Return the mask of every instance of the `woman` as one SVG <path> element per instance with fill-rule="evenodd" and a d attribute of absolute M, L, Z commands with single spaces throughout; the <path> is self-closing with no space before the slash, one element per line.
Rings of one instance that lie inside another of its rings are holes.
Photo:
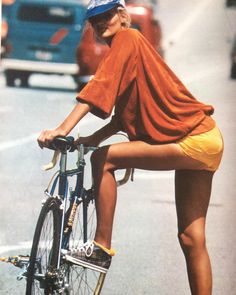
<path fill-rule="evenodd" d="M 210 262 L 205 242 L 205 227 L 206 217 L 210 196 L 213 175 L 219 165 L 223 150 L 223 141 L 215 122 L 211 117 L 214 110 L 212 106 L 206 105 L 196 100 L 164 62 L 148 42 L 138 31 L 129 28 L 130 19 L 125 9 L 125 3 L 121 0 L 105 0 L 101 1 L 91 0 L 88 6 L 87 17 L 97 36 L 106 41 L 110 48 L 109 52 L 100 65 L 94 77 L 77 96 L 78 103 L 66 119 L 56 129 L 43 131 L 39 137 L 38 142 L 41 148 L 46 147 L 57 136 L 66 136 L 89 111 L 102 118 L 109 118 L 115 106 L 114 116 L 108 124 L 90 136 L 79 139 L 79 142 L 97 146 L 100 142 L 121 130 L 128 134 L 130 142 L 114 144 L 100 148 L 91 156 L 95 186 L 97 217 L 97 228 L 94 241 L 77 250 L 69 252 L 66 256 L 67 260 L 77 264 L 86 266 L 106 272 L 110 265 L 114 252 L 111 248 L 111 241 L 113 220 L 116 202 L 116 185 L 114 173 L 117 169 L 132 168 L 151 170 L 175 170 L 175 192 L 178 223 L 178 236 L 186 261 L 190 286 L 192 294 L 212 294 L 212 278 Z"/>

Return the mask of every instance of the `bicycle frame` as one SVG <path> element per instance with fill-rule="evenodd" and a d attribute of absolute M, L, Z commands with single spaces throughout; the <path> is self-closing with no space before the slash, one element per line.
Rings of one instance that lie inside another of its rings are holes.
<path fill-rule="evenodd" d="M 55 152 L 51 163 L 43 167 L 45 171 L 52 168 L 57 164 L 58 155 L 60 155 L 59 171 L 55 173 L 45 191 L 46 199 L 41 210 L 36 227 L 30 256 L 17 256 L 0 259 L 0 261 L 9 262 L 23 269 L 23 273 L 17 279 L 27 278 L 26 294 L 31 295 L 32 288 L 35 280 L 39 290 L 58 290 L 62 292 L 68 288 L 67 282 L 73 281 L 72 277 L 67 276 L 75 273 L 75 279 L 78 281 L 78 274 L 76 269 L 62 257 L 65 251 L 75 248 L 93 238 L 96 221 L 94 206 L 93 201 L 95 201 L 93 185 L 89 189 L 85 189 L 84 184 L 85 164 L 85 156 L 89 151 L 93 151 L 97 149 L 96 147 L 87 147 L 81 144 L 77 148 L 74 144 L 74 139 L 70 137 L 65 138 L 58 138 L 51 147 Z M 94 274 L 94 270 L 90 270 L 85 267 L 79 274 L 81 276 L 80 283 L 87 288 L 94 291 L 93 295 L 99 295 L 103 285 L 106 274 L 98 272 L 98 276 Z M 78 150 L 78 157 L 75 169 L 67 169 L 67 160 L 68 152 L 72 152 Z M 117 181 L 117 186 L 121 185 L 127 182 L 131 171 L 127 170 L 123 179 Z M 52 232 L 47 230 L 47 217 L 51 221 L 56 223 L 51 223 Z M 40 242 L 43 242 L 43 252 L 37 252 L 40 247 Z M 74 181 L 69 180 L 70 177 L 75 177 Z M 46 262 L 43 258 L 46 257 Z"/>
<path fill-rule="evenodd" d="M 83 207 L 83 227 L 84 231 L 83 236 L 83 240 L 84 244 L 88 239 L 87 234 L 87 207 L 90 201 L 93 199 L 92 188 L 86 191 L 83 185 L 84 181 L 84 175 L 85 161 L 84 156 L 86 152 L 93 151 L 97 148 L 91 147 L 84 147 L 84 145 L 80 145 L 78 153 L 77 168 L 75 169 L 67 170 L 67 151 L 61 151 L 60 162 L 60 168 L 57 176 L 54 180 L 49 195 L 53 197 L 56 186 L 58 182 L 58 196 L 62 202 L 62 217 L 59 247 L 59 249 L 69 249 L 69 239 L 70 235 L 76 212 L 77 207 L 82 203 Z M 70 196 L 70 200 L 68 200 L 68 177 L 72 176 L 76 176 L 76 181 L 74 190 Z M 58 256 L 57 268 L 59 269 L 60 265 L 61 257 L 61 250 Z M 69 202 L 69 209 L 67 207 Z"/>

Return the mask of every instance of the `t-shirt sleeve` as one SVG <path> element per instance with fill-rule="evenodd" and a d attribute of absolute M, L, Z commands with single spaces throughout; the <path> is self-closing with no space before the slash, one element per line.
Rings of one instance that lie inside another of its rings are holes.
<path fill-rule="evenodd" d="M 108 54 L 104 59 L 98 68 L 94 77 L 83 89 L 77 96 L 77 100 L 80 102 L 84 102 L 90 104 L 92 108 L 91 112 L 97 116 L 104 119 L 110 116 L 114 106 L 119 98 L 129 86 L 130 84 L 136 76 L 136 51 L 135 40 L 132 34 L 130 34 L 128 30 L 124 30 L 117 33 L 112 42 L 112 44 Z"/>

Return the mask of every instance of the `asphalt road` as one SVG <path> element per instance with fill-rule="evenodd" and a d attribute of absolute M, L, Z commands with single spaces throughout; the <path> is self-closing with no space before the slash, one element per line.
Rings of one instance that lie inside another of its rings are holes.
<path fill-rule="evenodd" d="M 236 10 L 225 8 L 223 0 L 179 0 L 159 0 L 159 16 L 163 30 L 163 41 L 165 49 L 165 59 L 198 100 L 215 105 L 215 118 L 224 135 L 225 151 L 221 167 L 215 176 L 207 223 L 207 242 L 212 262 L 214 282 L 213 295 L 236 295 L 236 201 L 235 197 L 236 183 L 234 168 L 236 164 L 235 152 L 236 148 L 235 126 L 236 122 L 236 81 L 229 79 L 230 63 L 229 56 L 233 37 L 236 32 Z M 75 86 L 69 77 L 33 75 L 30 80 L 30 89 L 6 88 L 4 78 L 1 74 L 0 81 L 0 180 L 1 192 L 0 215 L 0 255 L 28 254 L 44 190 L 52 172 L 41 172 L 40 166 L 50 160 L 51 151 L 42 151 L 37 147 L 36 139 L 40 130 L 56 126 L 75 105 Z M 120 188 L 114 228 L 113 246 L 117 251 L 103 291 L 103 295 L 185 295 L 190 294 L 188 286 L 184 259 L 177 241 L 176 219 L 174 199 L 173 172 L 150 172 L 136 171 L 135 181 Z M 0 294 L 23 295 L 25 282 L 15 280 L 19 271 L 10 265 L 0 264 Z M 82 121 L 80 128 L 81 134 L 89 134 L 96 127 L 102 126 L 104 122 L 90 115 Z M 76 135 L 77 129 L 72 134 Z"/>

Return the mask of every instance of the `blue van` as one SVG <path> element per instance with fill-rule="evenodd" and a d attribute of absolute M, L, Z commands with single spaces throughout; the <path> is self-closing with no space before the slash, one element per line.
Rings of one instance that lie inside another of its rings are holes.
<path fill-rule="evenodd" d="M 6 78 L 6 84 L 14 87 L 16 78 L 21 80 L 20 86 L 28 87 L 28 81 L 30 74 L 34 73 L 55 74 L 70 75 L 77 80 L 79 69 L 76 60 L 76 49 L 80 41 L 83 30 L 86 8 L 82 1 L 74 0 L 16 0 L 7 13 L 7 17 L 9 29 L 7 39 L 6 50 L 6 54 L 1 64 Z"/>

